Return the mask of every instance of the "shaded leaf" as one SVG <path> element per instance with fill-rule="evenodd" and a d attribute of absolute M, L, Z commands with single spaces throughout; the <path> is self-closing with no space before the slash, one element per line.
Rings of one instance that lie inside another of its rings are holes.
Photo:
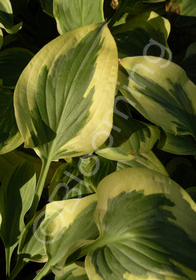
<path fill-rule="evenodd" d="M 50 202 L 58 200 L 63 200 L 73 198 L 80 198 L 84 195 L 94 193 L 94 191 L 90 185 L 86 182 L 84 180 L 83 174 L 80 172 L 79 167 L 79 163 L 73 160 L 71 161 L 73 162 L 63 164 L 57 169 L 50 183 L 49 192 L 49 200 Z"/>
<path fill-rule="evenodd" d="M 10 265 L 12 253 L 16 246 L 22 232 L 25 227 L 24 220 L 24 216 L 31 206 L 34 196 L 36 181 L 36 177 L 34 169 L 32 164 L 25 162 L 21 163 L 23 164 L 18 164 L 16 168 L 11 172 L 7 173 L 3 178 L 0 188 L 0 236 L 3 242 L 5 247 L 6 259 L 6 271 L 9 276 L 10 270 Z"/>
<path fill-rule="evenodd" d="M 0 154 L 8 153 L 9 152 L 15 149 L 23 143 L 23 140 L 17 126 L 14 113 L 13 98 L 13 94 L 11 90 L 7 89 L 5 89 L 0 86 Z"/>
<path fill-rule="evenodd" d="M 192 187 L 190 187 L 186 189 L 186 190 L 193 200 L 196 202 L 196 187 L 194 186 Z"/>
<path fill-rule="evenodd" d="M 9 48 L 11 49 L 6 49 L 0 52 L 0 77 L 3 81 L 3 85 L 6 87 L 14 87 L 22 71 L 31 59 L 33 55 L 29 50 L 22 48 Z"/>
<path fill-rule="evenodd" d="M 36 178 L 33 166 L 32 164 L 25 162 L 17 166 L 10 176 L 4 177 L 0 190 L 0 211 L 2 218 L 2 222 L 0 226 L 1 236 L 6 247 L 11 246 L 17 242 L 21 233 L 25 226 L 24 221 L 24 216 L 29 209 L 32 203 L 35 190 Z"/>
<path fill-rule="evenodd" d="M 166 11 L 169 12 L 177 13 L 177 14 L 185 16 L 196 16 L 196 5 L 195 1 L 191 0 L 171 0 L 167 3 L 166 7 Z"/>
<path fill-rule="evenodd" d="M 22 27 L 22 23 L 21 22 L 15 25 L 14 24 L 14 20 L 13 15 L 12 6 L 10 2 L 10 0 L 0 0 L 0 28 L 4 28 L 9 34 L 15 33 Z"/>
<path fill-rule="evenodd" d="M 196 153 L 196 143 L 194 139 L 191 135 L 175 135 L 170 133 L 166 133 L 160 140 L 160 141 L 157 146 L 158 148 L 162 150 L 173 154 L 182 155 L 195 155 Z"/>
<path fill-rule="evenodd" d="M 106 159 L 102 157 L 94 155 L 95 156 L 91 156 L 85 159 L 86 158 L 81 159 L 79 163 L 79 169 L 82 174 L 83 174 L 84 178 L 84 182 L 85 182 L 90 185 L 93 190 L 96 191 L 96 189 L 99 183 L 104 177 L 113 172 L 116 170 L 116 163 L 112 161 Z"/>
<path fill-rule="evenodd" d="M 196 41 L 189 46 L 187 50 L 184 58 L 181 65 L 186 72 L 189 78 L 196 84 L 196 52 Z"/>
<path fill-rule="evenodd" d="M 170 31 L 170 24 L 168 20 L 154 12 L 150 11 L 148 12 L 144 12 L 134 16 L 134 15 L 127 16 L 127 17 L 124 23 L 112 28 L 112 33 L 117 43 L 120 58 L 121 57 L 141 55 L 151 55 L 158 56 L 164 58 L 171 58 L 171 52 L 168 46 L 167 41 Z"/>

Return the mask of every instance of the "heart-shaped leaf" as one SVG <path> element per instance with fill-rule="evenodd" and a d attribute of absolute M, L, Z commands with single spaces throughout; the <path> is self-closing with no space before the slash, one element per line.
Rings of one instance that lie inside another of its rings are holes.
<path fill-rule="evenodd" d="M 147 279 L 172 279 L 193 280 L 196 276 L 196 269 L 195 265 L 196 257 L 196 240 L 195 236 L 196 226 L 196 205 L 190 197 L 182 188 L 169 178 L 154 171 L 140 168 L 127 168 L 113 173 L 102 180 L 97 189 L 98 204 L 95 213 L 95 219 L 100 232 L 100 236 L 89 248 L 89 252 L 86 258 L 85 266 L 89 280 L 102 279 L 132 279 L 136 280 Z"/>
<path fill-rule="evenodd" d="M 75 29 L 79 28 L 83 26 L 99 23 L 104 21 L 103 8 L 103 0 L 95 0 L 91 1 L 87 0 L 79 0 L 81 1 L 75 0 L 70 1 L 68 0 L 53 0 L 53 13 L 57 23 L 57 28 L 60 34 L 62 34 Z"/>

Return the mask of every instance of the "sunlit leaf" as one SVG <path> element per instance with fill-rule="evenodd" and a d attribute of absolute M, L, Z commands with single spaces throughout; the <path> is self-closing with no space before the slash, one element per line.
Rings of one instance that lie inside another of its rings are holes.
<path fill-rule="evenodd" d="M 56 248 L 53 255 L 56 261 L 55 254 L 63 256 L 59 260 L 58 258 L 57 264 L 65 255 L 69 255 L 68 250 L 81 239 L 91 239 L 97 236 L 97 229 L 92 218 L 96 204 L 96 196 L 92 195 L 85 198 L 60 201 L 55 201 L 48 204 L 40 211 L 36 215 L 27 225 L 21 237 L 18 252 L 19 258 L 26 262 L 32 261 L 37 262 L 45 262 L 49 260 L 46 251 L 46 244 L 48 249 L 49 250 L 53 250 L 53 246 Z M 84 224 L 89 226 L 83 226 L 78 230 L 80 223 Z M 65 234 L 68 238 L 63 238 Z M 80 248 L 76 245 L 75 249 Z M 63 245 L 64 250 L 61 250 Z"/>
<path fill-rule="evenodd" d="M 42 159 L 56 160 L 62 157 L 70 157 L 88 153 L 99 147 L 108 138 L 112 124 L 112 112 L 117 76 L 117 70 L 118 64 L 116 46 L 107 26 L 99 25 L 91 25 L 65 34 L 58 37 L 43 48 L 32 60 L 25 69 L 20 77 L 16 87 L 14 96 L 15 104 L 15 110 L 18 127 L 24 139 L 26 147 L 35 147 L 36 151 Z"/>
<path fill-rule="evenodd" d="M 118 161 L 117 166 L 117 170 L 130 167 L 140 167 L 144 168 L 144 167 L 161 173 L 162 174 L 168 176 L 168 174 L 164 166 L 152 151 L 150 151 L 146 153 L 142 153 L 136 156 L 134 159 L 126 161 Z"/>
<path fill-rule="evenodd" d="M 89 252 L 85 260 L 87 273 L 89 280 L 102 279 L 132 279 L 136 280 L 145 279 L 161 279 L 165 280 L 186 279 L 193 280 L 196 276 L 196 269 L 195 265 L 196 257 L 195 253 L 196 249 L 196 240 L 195 236 L 196 224 L 196 205 L 187 193 L 177 184 L 167 177 L 156 172 L 140 168 L 127 168 L 111 174 L 102 180 L 98 187 L 97 193 L 98 201 L 97 207 L 95 213 L 95 219 L 100 232 L 100 236 L 89 248 Z"/>
<path fill-rule="evenodd" d="M 164 132 L 176 135 L 191 135 L 196 140 L 196 129 L 195 125 L 196 117 L 196 101 L 195 97 L 196 89 L 196 85 L 189 80 L 184 70 L 176 64 L 165 59 L 147 56 L 138 57 L 126 58 L 120 62 L 122 67 L 119 74 L 119 89 L 123 94 L 135 108 L 137 110 L 146 118 L 155 124 L 163 128 Z"/>
<path fill-rule="evenodd" d="M 48 256 L 48 262 L 51 267 L 56 265 L 63 260 L 66 263 L 67 258 L 75 251 L 82 246 L 92 242 L 96 239 L 98 235 L 98 231 L 97 227 L 93 218 L 94 211 L 97 204 L 97 199 L 96 194 L 93 194 L 80 199 L 73 199 L 64 201 L 64 207 L 61 213 L 57 218 L 65 221 L 61 232 L 57 236 L 54 230 L 55 236 L 53 236 L 53 232 L 56 221 L 52 222 L 47 226 L 45 240 L 46 252 Z M 61 250 L 63 246 L 64 250 Z"/>
<path fill-rule="evenodd" d="M 83 26 L 99 23 L 103 22 L 104 21 L 103 10 L 103 0 L 95 0 L 91 1 L 87 0 L 79 0 L 81 1 L 75 0 L 70 1 L 68 0 L 53 0 L 53 13 L 55 18 L 57 22 L 57 28 L 60 34 L 79 28 Z"/>
<path fill-rule="evenodd" d="M 62 270 L 58 272 L 53 270 L 53 271 L 55 274 L 56 275 L 55 280 L 88 280 L 87 274 L 86 273 L 85 268 L 75 263 L 72 264 L 67 266 Z"/>

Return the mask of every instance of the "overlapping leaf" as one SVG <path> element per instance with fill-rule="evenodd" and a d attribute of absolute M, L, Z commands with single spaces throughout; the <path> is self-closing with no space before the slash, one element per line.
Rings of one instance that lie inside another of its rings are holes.
<path fill-rule="evenodd" d="M 95 213 L 95 219 L 100 232 L 100 236 L 91 247 L 85 261 L 88 278 L 93 280 L 98 279 L 132 279 L 136 280 L 145 279 L 172 279 L 195 279 L 196 275 L 195 260 L 196 262 L 196 241 L 195 237 L 196 213 L 196 205 L 190 197 L 182 188 L 169 178 L 156 172 L 140 168 L 126 168 L 105 177 L 99 185 L 97 190 L 98 204 Z"/>
<path fill-rule="evenodd" d="M 168 174 L 165 168 L 161 162 L 157 157 L 152 151 L 150 151 L 146 153 L 142 153 L 136 156 L 134 159 L 126 161 L 118 161 L 117 166 L 117 170 L 130 167 L 139 167 L 146 168 L 159 172 L 164 175 L 167 176 L 168 176 Z"/>
<path fill-rule="evenodd" d="M 141 55 L 151 55 L 160 56 L 164 58 L 171 58 L 171 52 L 168 46 L 167 41 L 170 31 L 170 24 L 168 20 L 162 17 L 155 12 L 149 11 L 150 12 L 145 12 L 138 15 L 132 15 L 128 16 L 124 23 L 112 28 L 112 32 L 116 40 L 119 51 L 120 57 L 132 56 Z"/>
<path fill-rule="evenodd" d="M 92 218 L 96 205 L 96 196 L 94 195 L 79 199 L 73 199 L 61 201 L 55 201 L 46 205 L 42 210 L 37 213 L 36 217 L 29 222 L 24 231 L 21 237 L 18 251 L 19 259 L 23 259 L 24 261 L 45 262 L 52 258 L 52 264 L 55 265 L 59 263 L 64 257 L 69 255 L 69 249 L 73 246 L 75 246 L 75 250 L 80 247 L 75 244 L 81 240 L 97 238 L 97 228 Z M 63 246 L 64 250 L 61 250 Z"/>
<path fill-rule="evenodd" d="M 188 48 L 185 55 L 184 59 L 182 63 L 182 66 L 185 70 L 189 78 L 196 84 L 196 52 L 196 42 L 193 42 Z"/>
<path fill-rule="evenodd" d="M 14 249 L 18 242 L 20 236 L 22 232 L 25 227 L 24 220 L 24 216 L 31 206 L 34 196 L 36 181 L 36 177 L 34 169 L 32 164 L 25 162 L 21 163 L 8 175 L 3 177 L 1 184 L 0 191 L 0 236 L 2 239 L 5 247 L 6 253 L 6 260 L 7 272 L 9 275 L 9 270 L 12 253 Z"/>
<path fill-rule="evenodd" d="M 3 88 L 0 85 L 0 154 L 8 153 L 9 152 L 15 149 L 23 143 L 23 140 L 17 126 L 14 113 L 13 98 L 13 93 L 11 90 Z"/>
<path fill-rule="evenodd" d="M 95 149 L 102 144 L 109 135 L 112 123 L 112 112 L 118 66 L 116 45 L 107 27 L 99 24 L 84 27 L 60 36 L 48 44 L 36 55 L 25 69 L 20 78 L 17 84 L 15 92 L 15 109 L 17 124 L 24 139 L 26 147 L 36 147 L 36 150 L 42 159 L 55 160 L 61 157 L 69 157 L 88 153 Z"/>
<path fill-rule="evenodd" d="M 53 0 L 53 13 L 55 18 L 57 22 L 57 27 L 60 34 L 79 28 L 86 25 L 94 24 L 99 23 L 104 21 L 103 10 L 103 0 L 96 0 L 92 1 L 86 0 L 71 0 L 73 1 L 65 0 Z"/>
<path fill-rule="evenodd" d="M 121 61 L 121 68 L 119 76 L 119 89 L 134 107 L 146 118 L 157 125 L 163 128 L 164 132 L 176 135 L 190 135 L 196 140 L 196 129 L 195 125 L 196 117 L 196 100 L 195 102 L 196 86 L 188 78 L 184 70 L 176 64 L 164 59 L 147 56 L 142 57 L 138 57 L 126 58 Z"/>
<path fill-rule="evenodd" d="M 166 7 L 166 11 L 171 12 L 177 13 L 177 14 L 185 16 L 196 16 L 196 4 L 194 0 L 169 0 Z"/>
<path fill-rule="evenodd" d="M 72 162 L 63 164 L 62 163 L 56 171 L 50 183 L 49 192 L 49 200 L 50 202 L 58 200 L 63 200 L 73 198 L 80 198 L 85 195 L 94 193 L 94 191 L 90 184 L 87 183 L 84 179 L 83 175 L 80 171 L 78 165 L 79 167 L 79 163 L 72 160 Z"/>
<path fill-rule="evenodd" d="M 120 97 L 121 100 L 118 105 L 114 111 L 114 117 L 113 128 L 110 135 L 109 139 L 96 153 L 103 157 L 107 158 L 107 159 L 119 161 L 120 160 L 130 160 L 135 159 L 136 156 L 142 153 L 146 153 L 150 151 L 158 140 L 160 136 L 160 130 L 155 126 L 133 119 L 128 109 L 126 109 L 127 104 L 125 102 L 121 102 L 122 98 Z"/>
<path fill-rule="evenodd" d="M 56 275 L 55 280 L 88 280 L 88 278 L 85 270 L 84 267 L 75 263 L 72 264 L 67 266 L 62 270 L 58 272 L 56 271 L 54 271 Z"/>
<path fill-rule="evenodd" d="M 11 49 L 6 49 L 0 52 L 0 77 L 3 81 L 3 85 L 7 87 L 13 87 L 15 86 L 18 79 L 22 72 L 22 71 L 31 59 L 33 55 L 29 50 L 22 48 L 9 48 Z"/>
<path fill-rule="evenodd" d="M 0 0 L 0 28 L 4 28 L 8 33 L 15 33 L 21 28 L 22 24 L 21 22 L 15 25 L 14 26 L 14 21 L 12 8 L 10 0 Z"/>

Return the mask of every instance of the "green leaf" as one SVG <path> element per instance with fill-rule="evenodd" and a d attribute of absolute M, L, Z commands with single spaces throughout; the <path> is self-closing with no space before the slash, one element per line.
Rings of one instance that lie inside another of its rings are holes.
<path fill-rule="evenodd" d="M 47 0 L 49 1 L 41 0 L 40 0 L 41 6 L 44 12 L 51 16 L 53 16 L 53 0 Z"/>
<path fill-rule="evenodd" d="M 53 11 L 55 19 L 56 19 L 58 32 L 61 34 L 65 33 L 72 30 L 79 28 L 83 26 L 99 23 L 103 22 L 104 20 L 103 9 L 103 0 L 96 0 L 92 1 L 86 0 L 79 0 L 81 1 L 75 0 L 70 1 L 68 0 L 53 0 Z"/>
<path fill-rule="evenodd" d="M 196 86 L 188 78 L 184 70 L 174 63 L 164 59 L 148 56 L 144 56 L 140 57 L 124 58 L 120 63 L 122 67 L 119 74 L 119 88 L 122 93 L 135 108 L 146 118 L 163 129 L 167 133 L 175 135 L 192 135 L 196 140 L 196 129 L 195 125 L 196 117 L 196 107 L 195 96 Z"/>
<path fill-rule="evenodd" d="M 136 13 L 138 12 L 139 14 L 142 10 L 140 8 L 140 4 L 146 3 L 150 4 L 151 3 L 158 3 L 165 2 L 165 0 L 148 0 L 144 1 L 138 0 L 118 0 L 117 2 L 117 6 L 116 11 L 110 21 L 109 23 L 111 27 L 114 23 L 120 20 L 130 9 Z M 138 8 L 139 6 L 139 10 Z"/>
<path fill-rule="evenodd" d="M 190 197 L 182 188 L 169 178 L 154 171 L 140 168 L 127 168 L 113 173 L 102 180 L 98 187 L 97 193 L 98 201 L 97 207 L 95 213 L 95 219 L 100 232 L 100 236 L 89 248 L 89 252 L 86 258 L 85 266 L 89 280 L 114 279 L 132 279 L 136 280 L 145 279 L 161 279 L 165 280 L 186 279 L 193 280 L 196 276 L 196 269 L 195 265 L 196 257 L 196 240 L 195 236 L 196 224 L 196 205 Z"/>
<path fill-rule="evenodd" d="M 186 190 L 193 200 L 196 202 L 196 187 L 194 186 L 192 187 L 190 187 L 186 189 Z"/>
<path fill-rule="evenodd" d="M 50 183 L 49 190 L 49 200 L 50 202 L 59 200 L 63 200 L 73 198 L 80 198 L 84 195 L 94 193 L 94 191 L 90 184 L 84 181 L 84 179 L 83 175 L 80 171 L 78 165 L 79 167 L 79 163 L 77 160 L 77 162 L 73 160 L 69 163 L 61 164 L 57 170 L 56 171 Z"/>
<path fill-rule="evenodd" d="M 11 257 L 12 253 L 18 242 L 20 236 L 22 232 L 25 227 L 24 221 L 24 217 L 26 213 L 29 209 L 33 201 L 34 193 L 35 192 L 36 178 L 35 172 L 32 164 L 25 162 L 21 164 L 17 165 L 13 172 L 7 174 L 7 176 L 3 178 L 2 183 L 0 187 L 0 236 L 3 241 L 5 247 L 6 257 L 7 274 L 9 275 L 10 271 L 10 265 Z"/>
<path fill-rule="evenodd" d="M 53 267 L 63 261 L 65 265 L 68 257 L 81 247 L 85 246 L 87 244 L 94 242 L 98 235 L 98 231 L 97 227 L 93 218 L 94 211 L 97 204 L 97 199 L 96 194 L 93 194 L 80 199 L 73 199 L 64 201 L 65 206 L 60 215 L 59 214 L 59 219 L 63 219 L 64 223 L 62 230 L 58 235 L 53 236 L 54 227 L 57 221 L 53 221 L 46 227 L 46 239 L 45 244 L 48 257 L 48 262 L 52 268 Z M 63 246 L 64 250 L 61 250 Z"/>
<path fill-rule="evenodd" d="M 116 45 L 106 25 L 91 25 L 65 34 L 58 37 L 48 44 L 37 53 L 29 64 L 25 69 L 20 77 L 15 90 L 14 99 L 16 118 L 19 129 L 24 139 L 26 147 L 34 147 L 41 158 L 50 161 L 65 157 L 72 157 L 91 152 L 103 143 L 109 135 L 112 124 L 112 112 L 117 76 L 117 69 L 118 65 Z"/>
<path fill-rule="evenodd" d="M 27 225 L 20 239 L 18 251 L 19 259 L 27 262 L 31 261 L 38 262 L 48 262 L 48 257 L 46 251 L 46 244 L 52 251 L 53 246 L 57 246 L 57 251 L 53 254 L 62 254 L 62 259 L 66 254 L 69 255 L 68 251 L 72 245 L 82 239 L 88 238 L 91 239 L 97 236 L 97 229 L 93 220 L 92 217 L 96 204 L 96 196 L 94 195 L 79 199 L 73 199 L 61 201 L 55 201 L 48 204 L 40 211 L 36 215 Z M 81 221 L 89 226 L 83 227 L 78 230 Z M 81 246 L 79 245 L 75 247 L 77 249 Z M 59 249 L 63 246 L 64 250 Z M 67 234 L 67 238 L 63 237 Z M 84 217 L 84 215 L 89 214 Z"/>
<path fill-rule="evenodd" d="M 117 170 L 130 167 L 143 167 L 159 172 L 164 175 L 167 176 L 168 176 L 168 174 L 164 166 L 152 151 L 150 151 L 146 153 L 142 153 L 136 156 L 134 159 L 126 161 L 118 161 L 117 166 Z"/>
<path fill-rule="evenodd" d="M 62 270 L 56 273 L 53 271 L 56 275 L 55 280 L 88 280 L 88 278 L 85 270 L 84 267 L 81 266 L 75 263 L 72 264 L 67 266 Z"/>
<path fill-rule="evenodd" d="M 188 135 L 176 135 L 178 136 L 168 133 L 166 133 L 160 140 L 157 146 L 158 148 L 162 150 L 173 154 L 182 155 L 195 155 L 196 153 L 196 142 L 192 136 Z"/>
<path fill-rule="evenodd" d="M 117 161 L 122 160 L 130 160 L 135 159 L 135 157 L 141 153 L 146 153 L 150 151 L 153 147 L 160 137 L 160 131 L 157 127 L 131 118 L 127 115 L 126 119 L 123 119 L 121 114 L 114 117 L 114 122 L 113 129 L 111 133 L 110 137 L 112 144 L 108 147 L 104 147 L 95 152 L 99 155 L 108 159 Z"/>
<path fill-rule="evenodd" d="M 6 49 L 0 52 L 0 77 L 3 81 L 3 86 L 8 87 L 13 87 L 15 86 L 20 75 L 22 71 L 31 59 L 33 55 L 29 50 L 22 48 L 9 48 L 11 49 Z"/>
<path fill-rule="evenodd" d="M 99 183 L 104 177 L 113 172 L 116 170 L 116 163 L 112 161 L 106 159 L 102 157 L 96 155 L 86 158 L 82 158 L 79 163 L 79 169 L 81 173 L 82 173 L 84 177 L 84 181 L 92 187 L 95 192 Z"/>
<path fill-rule="evenodd" d="M 11 34 L 15 33 L 22 27 L 22 23 L 21 22 L 15 25 L 14 26 L 14 21 L 12 7 L 10 1 L 11 0 L 0 0 L 0 28 L 4 28 L 7 32 Z"/>
<path fill-rule="evenodd" d="M 9 152 L 15 149 L 23 143 L 23 140 L 17 126 L 14 113 L 13 98 L 13 94 L 11 90 L 5 89 L 0 86 L 0 154 L 8 153 Z"/>
<path fill-rule="evenodd" d="M 3 33 L 1 29 L 0 30 L 0 50 L 2 48 L 3 44 Z"/>
<path fill-rule="evenodd" d="M 189 78 L 196 84 L 196 52 L 196 42 L 194 42 L 188 47 L 184 58 L 182 62 L 182 66 L 185 70 Z"/>
<path fill-rule="evenodd" d="M 0 190 L 0 211 L 2 218 L 2 222 L 0 226 L 1 236 L 6 247 L 14 245 L 17 242 L 20 235 L 25 226 L 24 221 L 24 216 L 31 206 L 34 194 L 36 181 L 36 176 L 34 170 L 33 165 L 27 162 L 23 162 L 23 164 L 18 165 L 12 173 L 3 179 Z"/>
<path fill-rule="evenodd" d="M 194 0 L 171 0 L 167 3 L 166 7 L 166 11 L 169 12 L 171 12 L 179 14 L 185 16 L 192 16 L 190 17 L 196 16 L 196 4 Z"/>
<path fill-rule="evenodd" d="M 168 20 L 154 12 L 150 11 L 148 12 L 144 12 L 134 16 L 134 15 L 127 16 L 126 22 L 117 26 L 112 28 L 112 33 L 117 43 L 118 49 L 121 57 L 143 55 L 151 55 L 160 56 L 163 58 L 171 58 L 171 52 L 168 46 L 167 41 L 170 31 L 170 24 Z"/>

